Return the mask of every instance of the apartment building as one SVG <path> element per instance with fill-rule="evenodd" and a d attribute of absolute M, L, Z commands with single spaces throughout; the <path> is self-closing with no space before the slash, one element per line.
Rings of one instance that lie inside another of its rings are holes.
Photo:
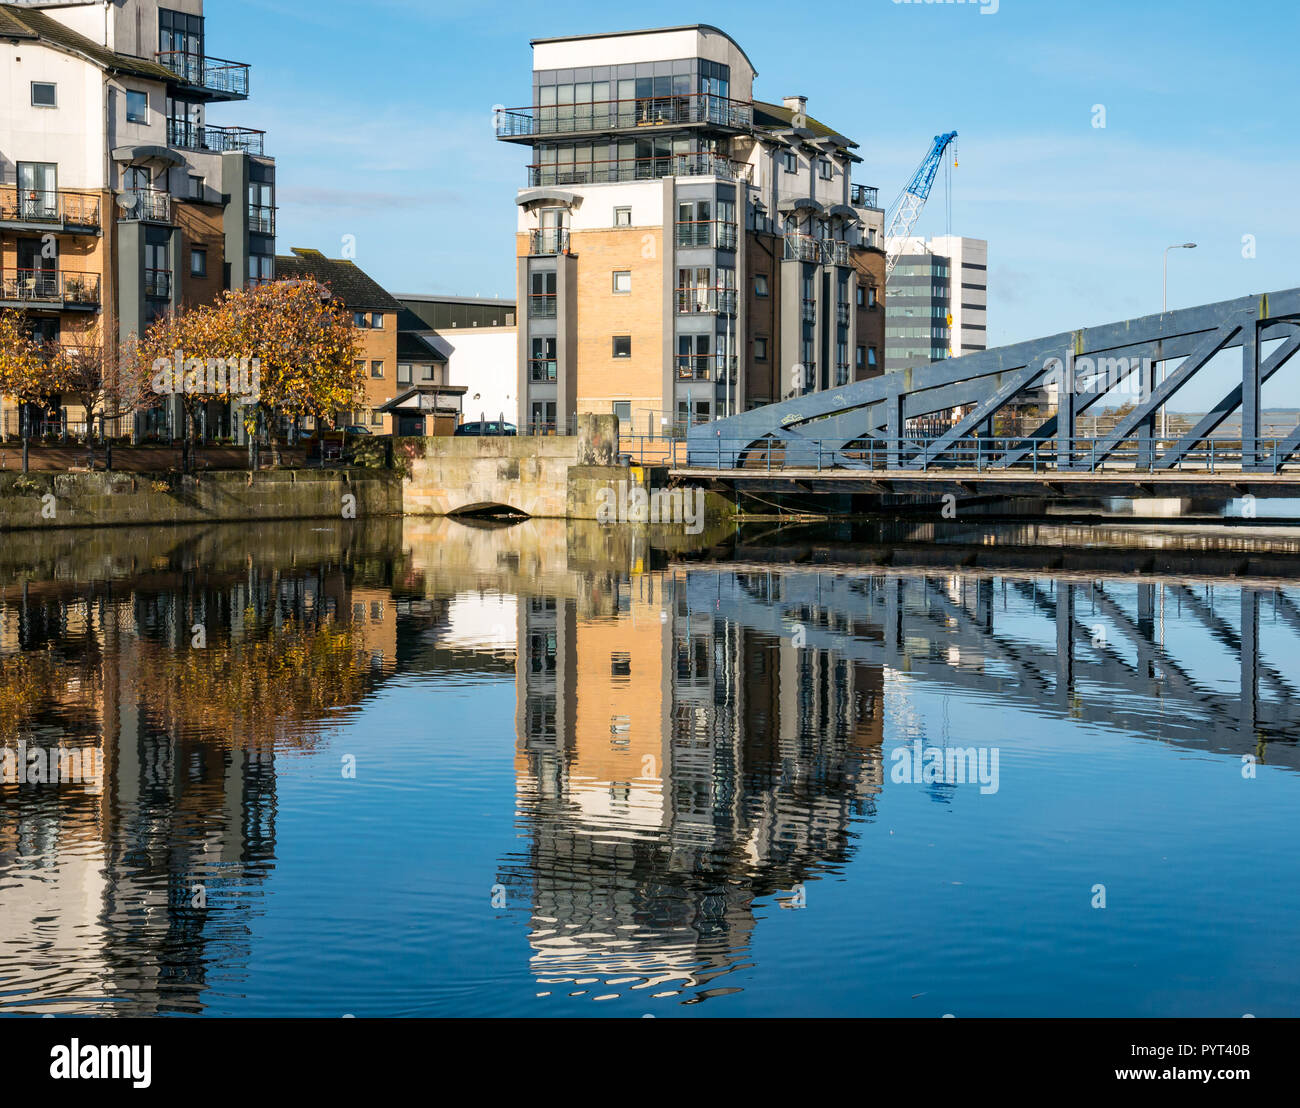
<path fill-rule="evenodd" d="M 0 3 L 0 308 L 23 309 L 39 337 L 69 346 L 126 340 L 142 333 L 163 312 L 213 300 L 219 292 L 274 277 L 275 162 L 265 156 L 263 131 L 209 120 L 211 107 L 248 99 L 249 65 L 210 56 L 202 0 L 115 0 L 89 3 Z M 207 433 L 242 435 L 242 425 L 221 405 L 210 405 Z M 176 426 L 176 405 L 140 415 L 136 429 L 144 432 Z M 56 399 L 49 412 L 32 415 L 57 427 L 85 417 Z M 0 425 L 8 434 L 17 431 L 17 407 L 0 400 Z"/>
<path fill-rule="evenodd" d="M 644 433 L 701 422 L 806 392 L 830 389 L 883 372 L 884 337 L 882 212 L 874 189 L 851 182 L 858 144 L 809 115 L 802 95 L 769 102 L 754 98 L 755 68 L 740 44 L 715 26 L 693 26 L 533 40 L 532 103 L 496 112 L 497 138 L 530 148 L 525 185 L 517 194 L 518 381 L 519 419 L 533 428 L 567 431 L 578 412 L 614 412 L 627 430 Z"/>
<path fill-rule="evenodd" d="M 925 238 L 910 238 L 903 247 L 898 262 L 888 282 L 888 306 L 886 310 L 886 370 L 895 371 L 913 365 L 981 351 L 987 348 L 987 287 L 988 245 L 985 240 L 953 236 Z"/>
<path fill-rule="evenodd" d="M 293 248 L 291 254 L 275 258 L 275 273 L 281 279 L 314 279 L 327 286 L 352 316 L 358 335 L 358 354 L 365 381 L 364 399 L 355 411 L 335 413 L 336 425 L 364 426 L 373 434 L 423 434 L 429 429 L 424 416 L 444 416 L 442 429 L 449 433 L 459 421 L 459 392 L 447 388 L 447 359 L 406 322 L 407 311 L 399 301 L 351 260 L 331 259 L 316 249 Z M 434 401 L 422 409 L 418 397 L 422 394 Z"/>

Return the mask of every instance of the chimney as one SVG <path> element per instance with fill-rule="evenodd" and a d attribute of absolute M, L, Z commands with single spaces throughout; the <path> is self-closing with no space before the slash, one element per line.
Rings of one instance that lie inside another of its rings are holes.
<path fill-rule="evenodd" d="M 783 103 L 786 108 L 797 114 L 806 114 L 807 102 L 807 97 L 802 95 L 796 95 L 783 97 Z"/>

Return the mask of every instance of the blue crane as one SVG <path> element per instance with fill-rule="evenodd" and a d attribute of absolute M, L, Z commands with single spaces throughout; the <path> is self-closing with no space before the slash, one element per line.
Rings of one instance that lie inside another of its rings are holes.
<path fill-rule="evenodd" d="M 891 275 L 906 243 L 929 197 L 938 169 L 950 145 L 954 147 L 954 166 L 957 131 L 935 136 L 931 147 L 909 183 L 895 200 L 886 217 L 885 243 L 887 259 L 886 278 Z"/>

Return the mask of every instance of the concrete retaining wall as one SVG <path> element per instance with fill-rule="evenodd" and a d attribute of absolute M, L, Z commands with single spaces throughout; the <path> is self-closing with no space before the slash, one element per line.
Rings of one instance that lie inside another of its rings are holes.
<path fill-rule="evenodd" d="M 395 473 L 319 470 L 270 470 L 253 474 L 237 472 L 205 473 L 196 478 L 108 473 L 68 474 L 32 474 L 0 473 L 0 531 L 73 527 L 195 523 L 226 521 L 344 518 L 345 496 L 355 497 L 355 519 L 402 514 L 402 481 Z"/>

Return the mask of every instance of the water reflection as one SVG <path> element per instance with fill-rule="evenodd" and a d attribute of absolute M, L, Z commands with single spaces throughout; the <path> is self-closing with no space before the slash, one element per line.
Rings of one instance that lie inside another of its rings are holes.
<path fill-rule="evenodd" d="M 1047 532 L 964 530 L 941 541 L 893 533 L 742 537 L 723 552 L 668 550 L 647 532 L 535 522 L 507 529 L 412 521 L 383 527 L 321 526 L 108 537 L 42 554 L 8 545 L 0 558 L 0 1011 L 238 1014 L 260 988 L 291 1012 L 324 963 L 341 976 L 363 936 L 318 922 L 371 895 L 382 927 L 422 945 L 463 944 L 469 974 L 502 932 L 465 923 L 464 885 L 478 883 L 527 952 L 491 982 L 492 1005 L 461 988 L 434 1011 L 533 1011 L 539 999 L 687 1004 L 764 989 L 802 965 L 809 990 L 832 990 L 850 952 L 757 955 L 758 936 L 775 911 L 800 908 L 815 881 L 877 882 L 882 905 L 906 893 L 905 878 L 862 853 L 888 799 L 891 830 L 911 819 L 890 773 L 894 752 L 915 742 L 945 749 L 992 741 L 1015 748 L 1078 791 L 1077 764 L 1054 753 L 1089 735 L 1116 736 L 1296 770 L 1300 709 L 1293 657 L 1300 640 L 1300 587 L 1281 580 L 1155 579 L 1032 568 Z M 282 801 L 283 782 L 295 765 L 338 764 L 337 735 L 363 733 L 377 762 L 388 746 L 397 781 L 382 795 L 391 851 L 364 860 L 371 888 L 311 876 L 312 916 L 284 893 L 282 825 L 319 840 L 356 794 L 329 793 L 329 804 Z M 431 748 L 390 726 L 405 711 L 433 719 L 465 702 L 481 718 L 505 695 L 514 699 L 513 767 L 441 778 Z M 455 832 L 437 840 L 439 881 L 425 897 L 408 890 L 426 878 L 403 860 L 406 830 L 433 806 L 449 805 Z M 374 1013 L 409 983 L 400 958 L 328 985 L 372 1000 Z M 913 542 L 931 565 L 846 565 L 886 546 L 898 561 Z M 473 823 L 485 806 L 514 812 L 514 841 Z M 926 800 L 956 811 L 961 785 L 924 782 Z M 461 852 L 483 845 L 496 860 L 491 875 L 473 872 Z M 976 732 L 963 716 L 992 710 L 1006 730 Z M 989 547 L 1004 564 L 995 573 L 968 564 Z M 273 935 L 286 930 L 314 940 L 283 949 Z M 1239 556 L 1198 546 L 1197 557 Z"/>

